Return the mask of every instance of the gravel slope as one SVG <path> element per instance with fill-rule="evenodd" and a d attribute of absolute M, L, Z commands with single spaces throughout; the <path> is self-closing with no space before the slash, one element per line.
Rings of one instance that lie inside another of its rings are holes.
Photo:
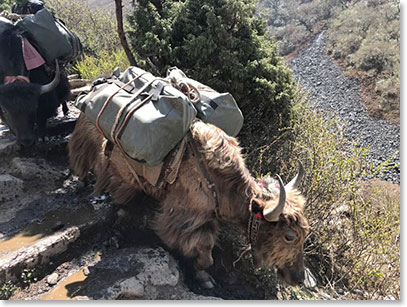
<path fill-rule="evenodd" d="M 331 114 L 335 114 L 343 125 L 344 134 L 347 139 L 356 141 L 364 147 L 370 146 L 370 151 L 369 158 L 377 165 L 396 155 L 389 165 L 399 165 L 400 161 L 400 156 L 399 152 L 400 144 L 400 126 L 393 125 L 384 120 L 379 120 L 369 117 L 364 107 L 361 103 L 361 99 L 359 93 L 359 85 L 357 80 L 351 79 L 344 75 L 344 70 L 333 62 L 327 53 L 326 48 L 327 36 L 322 32 L 311 44 L 309 48 L 287 63 L 293 71 L 296 80 L 303 85 L 303 88 L 310 93 L 316 107 Z M 400 183 L 400 171 L 399 167 L 394 167 L 379 177 L 395 183 Z"/>

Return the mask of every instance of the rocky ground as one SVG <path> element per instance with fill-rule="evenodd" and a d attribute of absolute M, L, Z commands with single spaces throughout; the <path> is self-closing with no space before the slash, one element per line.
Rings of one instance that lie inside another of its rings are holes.
<path fill-rule="evenodd" d="M 29 150 L 22 149 L 15 145 L 13 137 L 6 126 L 0 124 L 0 226 L 0 295 L 2 300 L 15 285 L 22 288 L 14 292 L 10 299 L 197 299 L 216 299 L 191 292 L 185 284 L 177 262 L 170 253 L 157 245 L 156 239 L 146 240 L 150 235 L 142 230 L 144 224 L 138 221 L 138 235 L 131 237 L 135 232 L 120 221 L 117 213 L 119 208 L 112 203 L 108 194 L 98 197 L 92 196 L 92 181 L 86 184 L 80 181 L 70 170 L 67 156 L 66 147 L 73 124 L 78 114 L 71 103 L 71 111 L 67 117 L 60 115 L 50 123 L 50 134 L 45 142 L 41 142 Z"/>
<path fill-rule="evenodd" d="M 289 65 L 293 71 L 295 78 L 311 96 L 316 108 L 327 112 L 327 119 L 332 114 L 336 115 L 341 126 L 339 128 L 343 130 L 344 136 L 351 141 L 355 141 L 361 146 L 370 148 L 369 158 L 373 161 L 375 165 L 379 165 L 390 159 L 386 166 L 392 167 L 383 174 L 379 178 L 396 183 L 400 183 L 400 126 L 390 124 L 385 120 L 380 120 L 369 117 L 366 110 L 362 104 L 359 92 L 359 84 L 357 80 L 346 77 L 343 68 L 335 64 L 327 53 L 326 48 L 326 36 L 323 32 L 312 42 L 309 48 L 288 62 Z"/>

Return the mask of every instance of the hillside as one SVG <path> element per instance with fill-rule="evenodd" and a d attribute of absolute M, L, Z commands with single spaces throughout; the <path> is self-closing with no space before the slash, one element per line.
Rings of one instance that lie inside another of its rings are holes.
<path fill-rule="evenodd" d="M 88 2 L 88 3 L 91 7 L 95 7 L 103 9 L 113 10 L 115 5 L 113 0 L 81 0 Z"/>
<path fill-rule="evenodd" d="M 92 7 L 103 9 L 109 11 L 114 11 L 115 7 L 115 2 L 112 0 L 82 0 L 80 1 L 85 1 Z M 131 0 L 124 0 L 123 3 L 126 9 L 131 7 Z"/>

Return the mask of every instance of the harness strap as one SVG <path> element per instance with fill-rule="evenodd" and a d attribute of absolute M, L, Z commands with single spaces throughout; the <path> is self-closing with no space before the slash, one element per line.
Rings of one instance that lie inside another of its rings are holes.
<path fill-rule="evenodd" d="M 247 230 L 249 242 L 248 246 L 242 251 L 238 257 L 233 263 L 233 268 L 237 264 L 246 253 L 252 250 L 252 245 L 254 245 L 257 239 L 258 232 L 260 227 L 260 221 L 261 219 L 256 215 L 252 213 L 251 212 L 250 217 L 248 223 L 248 230 Z"/>
<path fill-rule="evenodd" d="M 128 160 L 129 158 L 125 153 L 120 150 L 121 153 L 130 171 L 133 175 L 140 186 L 144 192 L 145 193 L 147 194 L 147 192 L 144 185 L 141 181 L 141 180 L 138 175 L 136 171 L 135 171 L 133 167 Z"/>
<path fill-rule="evenodd" d="M 145 72 L 134 78 L 125 84 L 116 91 L 109 97 L 107 99 L 101 109 L 96 119 L 96 126 L 101 134 L 104 135 L 104 133 L 99 123 L 100 121 L 100 119 L 107 106 L 114 96 L 118 94 L 121 90 L 130 84 L 138 79 L 143 75 L 146 73 L 147 72 Z"/>
<path fill-rule="evenodd" d="M 199 151 L 196 144 L 195 140 L 193 138 L 190 129 L 187 133 L 188 139 L 188 143 L 190 146 L 192 150 L 193 154 L 197 159 L 198 160 L 201 171 L 206 181 L 208 187 L 212 193 L 212 196 L 214 200 L 215 206 L 215 212 L 216 216 L 218 216 L 219 204 L 217 195 L 215 187 L 215 185 L 210 179 L 210 177 L 207 169 L 204 163 L 203 164 L 202 156 Z"/>
<path fill-rule="evenodd" d="M 258 232 L 260 227 L 260 223 L 261 219 L 256 215 L 252 213 L 251 212 L 248 224 L 248 233 L 249 243 L 250 245 L 255 244 L 256 240 L 257 240 Z"/>

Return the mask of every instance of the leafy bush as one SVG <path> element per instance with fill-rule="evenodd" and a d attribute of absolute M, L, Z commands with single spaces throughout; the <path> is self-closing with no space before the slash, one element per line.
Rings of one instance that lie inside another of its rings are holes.
<path fill-rule="evenodd" d="M 51 8 L 56 14 L 56 16 L 64 21 L 69 29 L 78 35 L 84 47 L 85 54 L 89 55 L 98 56 L 100 51 L 104 50 L 111 53 L 119 47 L 120 43 L 116 28 L 116 21 L 114 15 L 108 12 L 95 8 L 90 8 L 85 1 L 71 0 L 46 0 L 47 7 Z"/>
<path fill-rule="evenodd" d="M 79 73 L 82 78 L 93 80 L 99 77 L 111 75 L 115 67 L 120 67 L 122 72 L 129 66 L 129 62 L 123 49 L 117 49 L 117 50 L 109 54 L 109 52 L 105 50 L 100 51 L 96 56 L 91 56 L 85 55 L 83 60 L 79 61 L 76 65 L 75 68 Z"/>
<path fill-rule="evenodd" d="M 150 64 L 146 69 L 151 70 L 160 75 L 165 75 L 167 68 L 171 66 L 177 66 L 189 76 L 202 82 L 221 92 L 231 92 L 245 115 L 245 131 L 250 135 L 274 129 L 283 123 L 287 123 L 293 92 L 293 82 L 289 71 L 278 54 L 277 44 L 267 38 L 264 21 L 255 15 L 254 0 L 208 0 L 204 1 L 192 0 L 183 1 L 164 1 L 161 6 L 154 1 L 142 1 L 129 20 L 131 28 L 129 35 L 133 48 L 138 56 Z"/>
<path fill-rule="evenodd" d="M 346 66 L 349 73 L 355 75 L 361 79 L 363 88 L 365 88 L 362 98 L 371 115 L 387 118 L 392 122 L 398 124 L 400 116 L 400 76 L 400 7 L 398 1 L 388 0 L 379 0 L 356 3 L 341 13 L 332 23 L 329 33 L 329 49 L 333 56 Z"/>
<path fill-rule="evenodd" d="M 251 169 L 259 174 L 269 172 L 281 174 L 286 182 L 294 176 L 297 170 L 297 161 L 301 160 L 306 170 L 306 177 L 303 181 L 302 190 L 307 199 L 306 211 L 310 224 L 311 232 L 306 243 L 305 256 L 307 264 L 318 278 L 320 284 L 332 290 L 332 296 L 346 298 L 357 298 L 364 297 L 370 299 L 382 298 L 390 294 L 399 299 L 400 294 L 400 248 L 399 244 L 400 226 L 400 190 L 398 186 L 376 180 L 369 180 L 385 169 L 386 162 L 376 168 L 367 158 L 368 149 L 348 142 L 343 136 L 334 118 L 327 120 L 326 116 L 309 108 L 305 98 L 299 94 L 293 110 L 292 125 L 281 131 L 280 137 L 271 141 L 268 145 L 250 151 L 248 158 Z M 339 296 L 340 289 L 345 292 Z"/>
<path fill-rule="evenodd" d="M 14 292 L 17 288 L 17 286 L 11 282 L 9 281 L 0 286 L 0 300 L 5 300 L 9 299 Z"/>
<path fill-rule="evenodd" d="M 0 288 L 0 300 L 8 300 L 13 294 L 16 290 L 28 287 L 33 283 L 37 282 L 38 280 L 35 268 L 31 269 L 24 269 L 21 273 L 20 278 L 16 282 L 8 281 L 1 285 Z"/>
<path fill-rule="evenodd" d="M 9 10 L 10 12 L 10 5 L 9 1 L 5 0 L 0 0 L 0 12 L 4 10 Z"/>
<path fill-rule="evenodd" d="M 263 12 L 265 9 L 268 20 L 268 25 L 271 33 L 280 43 L 280 55 L 286 55 L 299 49 L 307 43 L 328 24 L 329 20 L 345 7 L 349 0 L 312 0 L 308 1 L 300 0 L 260 0 L 258 4 L 258 10 Z"/>

